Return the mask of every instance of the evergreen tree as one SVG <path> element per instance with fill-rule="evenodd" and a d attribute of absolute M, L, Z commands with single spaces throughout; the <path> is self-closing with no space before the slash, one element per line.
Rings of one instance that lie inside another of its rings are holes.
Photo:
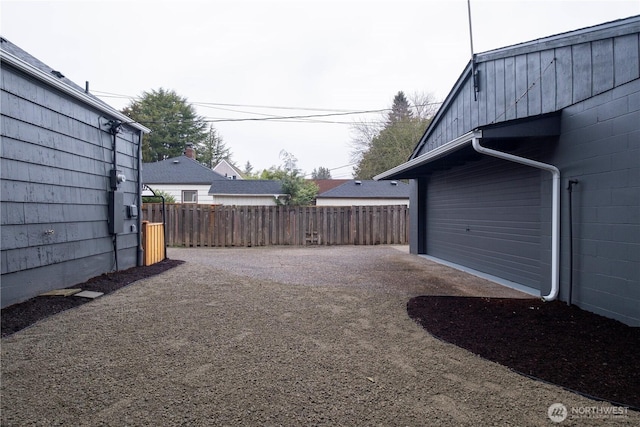
<path fill-rule="evenodd" d="M 319 167 L 316 169 L 314 169 L 311 175 L 312 179 L 331 179 L 331 174 L 329 169 L 325 167 Z"/>
<path fill-rule="evenodd" d="M 404 94 L 401 90 L 394 98 L 393 105 L 381 125 L 371 127 L 368 123 L 355 124 L 355 136 L 353 143 L 352 161 L 357 164 L 353 171 L 357 179 L 369 179 L 406 161 L 426 129 L 435 110 L 435 103 L 431 101 L 432 96 L 416 95 L 419 102 L 414 101 L 413 107 L 407 100 Z"/>
<path fill-rule="evenodd" d="M 371 179 L 378 174 L 394 167 L 406 161 L 412 152 L 414 147 L 426 128 L 426 124 L 422 121 L 414 118 L 406 118 L 386 127 L 372 140 L 369 148 L 363 155 L 361 160 L 357 165 L 355 169 L 355 174 L 358 179 Z"/>
<path fill-rule="evenodd" d="M 225 160 L 231 164 L 231 150 L 227 147 L 222 138 L 214 127 L 210 126 L 207 136 L 201 143 L 197 145 L 197 160 L 202 164 L 210 168 L 212 168 L 220 162 L 220 161 Z"/>
<path fill-rule="evenodd" d="M 151 133 L 143 137 L 143 162 L 150 162 L 159 161 L 167 158 L 180 156 L 184 151 L 187 143 L 192 143 L 197 146 L 203 142 L 207 136 L 206 124 L 201 116 L 197 115 L 194 107 L 187 102 L 186 98 L 181 97 L 174 91 L 161 88 L 150 92 L 143 92 L 140 100 L 134 101 L 122 110 L 123 114 L 151 129 Z"/>
<path fill-rule="evenodd" d="M 388 115 L 387 127 L 388 126 L 413 118 L 413 114 L 411 110 L 411 107 L 403 91 L 399 91 L 395 96 L 393 102 L 392 108 Z"/>
<path fill-rule="evenodd" d="M 245 165 L 243 173 L 247 176 L 249 176 L 249 177 L 253 175 L 253 165 L 251 165 L 250 161 L 247 161 Z"/>

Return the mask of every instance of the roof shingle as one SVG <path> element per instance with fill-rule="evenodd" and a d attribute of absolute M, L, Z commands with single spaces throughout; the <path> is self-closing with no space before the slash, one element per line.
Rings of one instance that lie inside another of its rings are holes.
<path fill-rule="evenodd" d="M 215 181 L 229 181 L 226 178 L 194 160 L 184 155 L 172 158 L 156 162 L 142 164 L 142 179 L 144 184 L 198 184 L 209 185 Z"/>
<path fill-rule="evenodd" d="M 351 180 L 339 186 L 318 195 L 317 198 L 392 198 L 405 199 L 410 197 L 410 191 L 409 185 L 399 181 L 385 181 L 363 180 Z"/>

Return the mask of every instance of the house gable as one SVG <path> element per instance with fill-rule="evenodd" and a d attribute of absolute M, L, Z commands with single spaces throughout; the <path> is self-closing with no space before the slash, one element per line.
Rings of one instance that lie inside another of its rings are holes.
<path fill-rule="evenodd" d="M 474 57 L 477 73 L 477 92 L 474 88 L 471 61 L 466 67 L 414 150 L 411 159 L 436 149 L 474 129 L 493 124 L 551 113 L 627 83 L 640 77 L 640 62 L 639 45 L 640 17 L 634 17 L 478 54 Z"/>
<path fill-rule="evenodd" d="M 228 179 L 244 179 L 241 173 L 230 164 L 230 163 L 223 159 L 213 168 L 213 171 L 224 177 Z"/>

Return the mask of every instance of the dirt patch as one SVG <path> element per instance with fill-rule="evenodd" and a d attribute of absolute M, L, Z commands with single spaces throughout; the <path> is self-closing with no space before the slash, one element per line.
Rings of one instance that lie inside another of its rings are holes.
<path fill-rule="evenodd" d="M 480 356 L 508 367 L 520 373 L 552 383 L 586 395 L 590 397 L 640 409 L 640 352 L 640 328 L 633 328 L 616 321 L 580 309 L 558 301 L 545 303 L 538 299 L 477 298 L 448 296 L 421 296 L 411 299 L 407 305 L 409 315 L 430 333 L 436 337 L 466 349 Z"/>
<path fill-rule="evenodd" d="M 436 425 L 456 427 L 486 425 L 538 426 L 549 425 L 548 408 L 558 401 L 570 408 L 609 408 L 609 404 L 598 402 L 541 381 L 535 381 L 471 352 L 433 337 L 407 315 L 407 301 L 419 295 L 530 299 L 526 295 L 389 247 L 351 247 L 202 249 L 198 248 L 169 248 L 171 258 L 188 262 L 101 298 L 2 339 L 2 381 L 0 385 L 2 425 Z M 639 425 L 640 413 L 629 411 L 618 417 L 591 419 L 581 416 L 565 420 L 564 425 Z"/>
<path fill-rule="evenodd" d="M 92 300 L 86 298 L 57 296 L 40 296 L 2 309 L 0 313 L 1 317 L 1 337 L 8 336 L 52 315 L 86 303 Z M 86 282 L 68 287 L 109 294 L 136 281 L 156 275 L 183 263 L 185 261 L 166 259 L 150 266 L 135 267 L 122 271 L 104 274 L 91 279 Z"/>

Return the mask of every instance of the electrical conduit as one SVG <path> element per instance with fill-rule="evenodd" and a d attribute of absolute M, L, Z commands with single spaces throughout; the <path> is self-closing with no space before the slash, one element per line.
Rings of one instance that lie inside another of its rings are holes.
<path fill-rule="evenodd" d="M 475 151 L 491 156 L 518 163 L 547 171 L 552 174 L 552 254 L 551 289 L 547 295 L 542 296 L 543 301 L 552 301 L 557 298 L 559 291 L 559 273 L 560 255 L 559 251 L 560 241 L 560 172 L 558 168 L 552 165 L 521 157 L 481 146 L 479 137 L 472 137 L 472 145 Z"/>

